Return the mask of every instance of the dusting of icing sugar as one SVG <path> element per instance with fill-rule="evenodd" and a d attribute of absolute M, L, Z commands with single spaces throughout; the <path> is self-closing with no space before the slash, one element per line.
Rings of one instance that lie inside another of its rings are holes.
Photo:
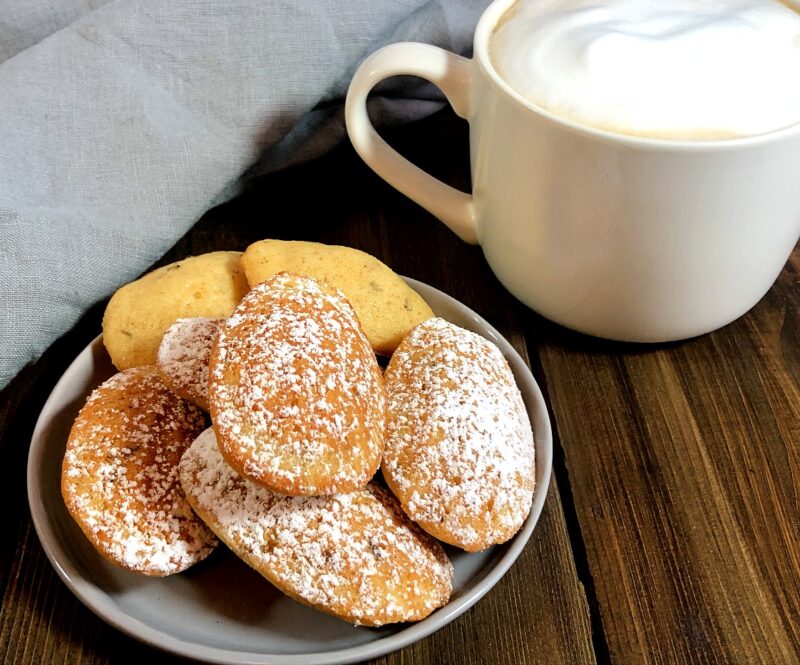
<path fill-rule="evenodd" d="M 377 471 L 384 442 L 385 394 L 382 375 L 371 347 L 364 335 L 353 310 L 341 292 L 310 278 L 281 273 L 259 284 L 248 293 L 229 319 L 220 325 L 210 364 L 209 399 L 213 423 L 224 455 L 242 474 L 276 491 L 291 494 L 329 494 L 362 488 Z"/>
<path fill-rule="evenodd" d="M 127 370 L 112 377 L 92 393 L 75 421 L 69 437 L 62 468 L 62 492 L 69 512 L 100 552 L 124 567 L 144 574 L 161 576 L 179 572 L 206 557 L 217 544 L 215 537 L 193 512 L 179 483 L 177 465 L 181 456 L 205 425 L 203 411 L 169 391 L 152 365 Z"/>
<path fill-rule="evenodd" d="M 157 367 L 165 383 L 180 395 L 208 411 L 208 391 L 209 357 L 220 320 L 216 319 L 199 317 L 176 320 L 166 331 L 159 347 L 157 361 Z"/>
<path fill-rule="evenodd" d="M 384 476 L 410 517 L 438 538 L 473 552 L 508 539 L 520 528 L 530 509 L 534 485 L 534 444 L 530 422 L 511 370 L 498 348 L 482 337 L 439 318 L 432 318 L 416 326 L 393 355 L 385 375 L 388 396 L 387 413 L 387 438 L 383 461 Z"/>
<path fill-rule="evenodd" d="M 354 623 L 373 626 L 402 621 L 419 620 L 447 602 L 452 590 L 453 569 L 440 545 L 407 519 L 393 497 L 373 483 L 358 492 L 315 497 L 289 497 L 277 494 L 238 475 L 226 462 L 219 451 L 213 430 L 209 429 L 196 440 L 180 462 L 181 481 L 192 504 L 218 535 L 239 556 L 284 592 L 297 599 Z"/>

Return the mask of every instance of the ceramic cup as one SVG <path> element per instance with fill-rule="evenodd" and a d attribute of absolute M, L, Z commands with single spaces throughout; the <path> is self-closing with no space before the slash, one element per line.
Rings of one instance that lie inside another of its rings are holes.
<path fill-rule="evenodd" d="M 494 28 L 513 0 L 497 0 L 484 12 L 474 35 L 474 57 L 470 60 L 429 45 L 410 43 L 391 44 L 369 56 L 353 77 L 346 100 L 346 126 L 355 148 L 368 165 L 392 185 L 431 212 L 467 242 L 480 244 L 495 275 L 516 297 L 541 314 L 567 327 L 605 338 L 652 342 L 682 339 L 707 332 L 731 322 L 756 304 L 774 282 L 800 236 L 800 124 L 757 136 L 723 140 L 693 141 L 650 139 L 612 133 L 580 125 L 541 108 L 514 92 L 498 75 L 489 58 L 489 41 Z M 457 114 L 469 121 L 473 195 L 460 192 L 428 175 L 390 148 L 376 133 L 365 110 L 368 92 L 381 80 L 396 75 L 417 75 L 439 85 Z"/>

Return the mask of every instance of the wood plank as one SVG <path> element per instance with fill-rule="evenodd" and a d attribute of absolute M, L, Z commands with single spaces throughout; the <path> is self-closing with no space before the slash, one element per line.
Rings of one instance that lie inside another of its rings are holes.
<path fill-rule="evenodd" d="M 241 197 L 210 212 L 160 263 L 215 249 L 240 249 L 263 237 L 310 239 L 356 246 L 377 255 L 402 273 L 416 277 L 455 295 L 482 314 L 504 333 L 524 356 L 528 350 L 521 323 L 526 311 L 494 281 L 478 249 L 464 245 L 440 224 L 376 178 L 347 147 L 315 163 L 262 179 Z M 2 471 L 4 497 L 14 513 L 7 528 L 9 536 L 0 546 L 0 661 L 18 663 L 76 662 L 109 663 L 163 658 L 161 654 L 122 635 L 93 616 L 72 597 L 49 566 L 32 529 L 24 497 L 24 467 L 27 445 L 39 408 L 65 366 L 99 329 L 100 306 L 0 396 L 0 455 L 12 461 Z M 576 570 L 555 478 L 540 523 L 523 555 L 504 578 L 476 607 L 428 639 L 375 662 L 388 663 L 595 663 L 587 602 Z M 395 133 L 394 138 L 428 169 L 464 184 L 467 176 L 465 129 L 449 113 Z"/>
<path fill-rule="evenodd" d="M 527 328 L 538 347 L 568 468 L 569 479 L 610 654 L 614 663 L 800 663 L 800 503 L 797 492 L 800 475 L 800 375 L 798 281 L 800 250 L 796 250 L 789 264 L 765 299 L 743 318 L 718 332 L 685 342 L 654 347 L 606 343 L 573 334 L 531 315 Z"/>

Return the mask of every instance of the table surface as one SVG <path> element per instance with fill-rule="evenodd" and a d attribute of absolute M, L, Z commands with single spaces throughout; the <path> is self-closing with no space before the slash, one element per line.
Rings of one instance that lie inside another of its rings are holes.
<path fill-rule="evenodd" d="M 611 343 L 573 333 L 539 317 L 511 297 L 493 277 L 479 249 L 462 243 L 442 225 L 373 175 L 347 145 L 310 164 L 259 179 L 240 197 L 209 212 L 160 262 L 219 249 L 241 249 L 261 238 L 305 239 L 354 246 L 376 255 L 398 272 L 425 281 L 466 303 L 496 326 L 528 361 L 546 397 L 554 425 L 555 465 L 546 506 L 530 543 L 504 579 L 469 612 L 428 638 L 376 663 L 631 663 L 800 663 L 800 306 L 800 251 L 796 250 L 774 287 L 750 313 L 722 330 L 687 342 L 648 346 Z M 0 543 L 0 661 L 7 663 L 113 663 L 167 658 L 109 627 L 84 608 L 61 583 L 45 557 L 32 526 L 26 500 L 25 469 L 28 445 L 37 415 L 54 384 L 76 353 L 98 333 L 104 303 L 99 303 L 74 328 L 0 394 L 0 503 L 7 517 Z M 390 142 L 434 174 L 464 189 L 469 183 L 466 126 L 448 111 L 389 133 Z"/>

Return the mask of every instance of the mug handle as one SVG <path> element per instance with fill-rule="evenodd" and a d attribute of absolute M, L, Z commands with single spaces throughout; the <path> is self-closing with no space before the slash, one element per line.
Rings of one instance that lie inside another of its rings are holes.
<path fill-rule="evenodd" d="M 431 45 L 407 42 L 389 45 L 380 49 L 368 57 L 357 70 L 349 86 L 345 107 L 345 117 L 348 134 L 358 154 L 383 179 L 437 217 L 463 240 L 471 244 L 478 243 L 475 209 L 472 196 L 443 183 L 416 166 L 389 146 L 376 132 L 368 117 L 366 102 L 370 90 L 382 80 L 397 75 L 415 75 L 430 81 L 441 89 L 457 115 L 465 119 L 468 112 L 470 79 L 470 60 Z"/>

